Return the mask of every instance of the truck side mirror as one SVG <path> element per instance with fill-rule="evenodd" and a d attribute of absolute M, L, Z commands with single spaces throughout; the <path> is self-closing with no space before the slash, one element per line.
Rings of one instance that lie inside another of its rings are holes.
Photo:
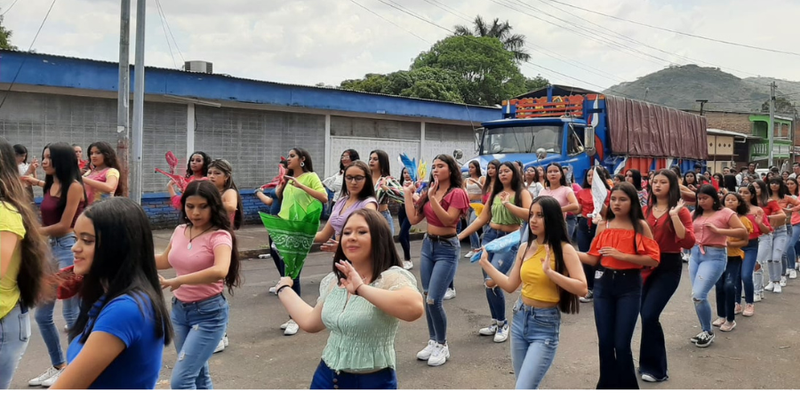
<path fill-rule="evenodd" d="M 474 150 L 477 154 L 478 153 L 480 148 L 481 137 L 484 130 L 483 128 L 479 128 L 474 130 Z"/>
<path fill-rule="evenodd" d="M 595 143 L 595 130 L 593 126 L 588 126 L 584 128 L 584 138 L 583 142 L 585 151 L 588 155 L 593 156 L 596 154 Z"/>

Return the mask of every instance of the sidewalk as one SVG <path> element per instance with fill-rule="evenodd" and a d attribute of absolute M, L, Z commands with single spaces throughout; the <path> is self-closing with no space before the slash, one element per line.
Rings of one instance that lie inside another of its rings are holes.
<path fill-rule="evenodd" d="M 268 245 L 268 237 L 267 232 L 263 225 L 247 225 L 236 231 L 237 245 L 240 259 L 256 258 L 261 254 L 269 254 Z M 154 245 L 157 253 L 163 252 L 166 248 L 173 233 L 173 229 L 153 230 Z M 424 221 L 419 224 L 411 228 L 410 240 L 421 240 L 427 230 L 427 223 Z M 395 231 L 395 242 L 398 241 L 399 224 L 395 215 L 394 219 Z M 315 243 L 310 252 L 320 252 L 319 245 Z M 320 223 L 320 231 L 325 225 Z"/>

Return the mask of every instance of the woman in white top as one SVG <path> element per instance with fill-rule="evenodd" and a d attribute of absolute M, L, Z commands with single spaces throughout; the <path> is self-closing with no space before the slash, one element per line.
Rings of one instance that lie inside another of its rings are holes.
<path fill-rule="evenodd" d="M 355 161 L 359 160 L 359 155 L 356 150 L 348 149 L 341 154 L 340 163 L 340 169 L 333 175 L 322 181 L 323 185 L 334 193 L 331 205 L 331 210 L 341 196 L 342 188 L 344 184 L 344 172 Z"/>
<path fill-rule="evenodd" d="M 477 160 L 473 160 L 468 163 L 469 171 L 469 176 L 464 182 L 464 188 L 466 191 L 471 203 L 475 203 L 482 204 L 483 190 L 485 182 L 485 178 L 482 174 L 479 162 Z M 470 258 L 476 253 L 480 251 L 480 240 L 477 232 L 475 232 L 469 236 L 471 247 L 471 251 L 466 254 L 464 258 Z M 468 219 L 468 224 L 471 224 L 477 217 L 474 209 L 470 208 Z"/>
<path fill-rule="evenodd" d="M 524 176 L 524 185 L 526 189 L 530 192 L 533 198 L 538 197 L 541 192 L 544 188 L 541 182 L 541 178 L 536 167 L 530 166 L 526 168 Z"/>
<path fill-rule="evenodd" d="M 33 163 L 27 163 L 28 153 L 27 148 L 23 145 L 17 144 L 13 146 L 20 177 L 31 176 L 37 180 L 36 169 Z M 30 201 L 32 202 L 34 198 L 32 186 L 23 180 L 22 184 L 26 191 L 30 197 Z M 34 158 L 34 164 L 36 161 L 35 156 Z"/>

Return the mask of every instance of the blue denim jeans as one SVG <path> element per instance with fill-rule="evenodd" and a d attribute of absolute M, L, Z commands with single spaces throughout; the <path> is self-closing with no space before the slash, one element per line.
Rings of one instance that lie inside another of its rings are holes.
<path fill-rule="evenodd" d="M 516 389 L 538 389 L 540 383 L 551 366 L 558 348 L 561 319 L 561 314 L 557 307 L 549 308 L 536 308 L 523 304 L 520 298 L 515 305 L 512 312 L 513 318 L 510 332 L 511 340 L 511 351 L 512 363 L 516 379 Z"/>
<path fill-rule="evenodd" d="M 53 366 L 59 366 L 67 362 L 61 347 L 59 331 L 53 320 L 54 314 L 55 301 L 39 305 L 35 311 L 35 318 L 41 334 L 47 348 L 50 359 Z M 51 238 L 50 241 L 51 250 L 60 270 L 73 265 L 73 255 L 71 249 L 76 241 L 76 237 L 73 232 L 58 238 Z M 73 297 L 62 301 L 62 314 L 69 328 L 73 326 L 77 320 L 80 310 L 80 300 L 77 295 Z"/>
<path fill-rule="evenodd" d="M 659 265 L 651 274 L 643 285 L 641 305 L 641 316 L 642 324 L 640 346 L 639 369 L 641 374 L 649 374 L 659 381 L 668 379 L 668 369 L 667 356 L 664 332 L 659 320 L 662 312 L 679 286 L 682 272 L 682 261 L 680 253 L 662 253 Z"/>
<path fill-rule="evenodd" d="M 728 257 L 725 271 L 716 283 L 716 300 L 717 316 L 724 318 L 731 322 L 735 320 L 735 313 L 734 313 L 738 292 L 735 291 L 735 281 L 741 281 L 741 277 L 742 257 Z"/>
<path fill-rule="evenodd" d="M 574 215 L 567 215 L 565 219 L 566 219 L 568 237 L 571 242 L 575 242 L 575 234 L 577 222 L 577 217 Z"/>
<path fill-rule="evenodd" d="M 800 239 L 800 224 L 792 225 L 787 226 L 788 241 L 787 241 L 783 259 L 782 271 L 783 275 L 787 275 L 789 269 L 796 269 L 796 260 L 797 254 L 795 248 L 796 245 Z"/>
<path fill-rule="evenodd" d="M 642 283 L 640 270 L 616 270 L 600 268 L 595 273 L 594 298 L 594 308 L 595 320 L 598 338 L 600 374 L 596 389 L 638 389 L 638 383 L 634 367 L 631 344 L 635 326 L 639 316 L 641 305 Z"/>
<path fill-rule="evenodd" d="M 505 298 L 503 290 L 495 285 L 493 288 L 485 287 L 486 295 L 492 319 L 505 323 L 506 319 L 505 305 Z M 501 272 L 506 275 L 512 267 L 516 257 L 519 243 L 511 248 L 508 252 L 500 253 L 489 253 L 488 257 L 491 264 Z M 509 233 L 497 230 L 487 226 L 483 236 L 483 245 L 485 246 L 492 241 L 510 234 Z M 486 272 L 482 270 L 484 279 L 484 283 L 490 279 Z"/>
<path fill-rule="evenodd" d="M 594 239 L 596 231 L 596 225 L 592 224 L 590 228 L 589 223 L 589 219 L 581 217 L 577 220 L 576 230 L 578 251 L 583 252 L 588 252 L 590 249 L 593 238 Z M 588 290 L 592 291 L 594 287 L 594 274 L 595 270 L 594 266 L 584 264 L 583 267 L 587 282 L 587 286 Z"/>
<path fill-rule="evenodd" d="M 471 249 L 479 249 L 481 246 L 481 242 L 477 231 L 469 236 Z M 475 210 L 470 207 L 468 219 L 467 220 L 470 225 L 477 217 Z M 475 201 L 471 201 L 471 203 L 476 203 L 481 204 L 480 200 Z"/>
<path fill-rule="evenodd" d="M 700 324 L 703 331 L 708 332 L 712 332 L 712 312 L 710 304 L 708 300 L 708 294 L 725 271 L 727 260 L 727 250 L 724 248 L 718 248 L 705 246 L 705 254 L 701 253 L 699 245 L 695 245 L 692 250 L 689 266 L 689 271 L 692 288 L 692 297 Z"/>
<path fill-rule="evenodd" d="M 456 274 L 460 252 L 460 243 L 457 237 L 446 239 L 434 239 L 426 234 L 422 244 L 420 263 L 420 278 L 426 302 L 425 305 L 427 324 L 429 332 L 429 339 L 445 345 L 446 341 L 447 318 L 443 305 L 444 294 Z"/>
<path fill-rule="evenodd" d="M 340 389 L 344 390 L 365 389 L 369 390 L 384 389 L 397 389 L 397 380 L 396 371 L 390 368 L 386 368 L 372 373 L 364 374 L 356 374 L 344 372 L 337 372 L 331 369 L 321 360 L 311 381 L 310 389 Z"/>
<path fill-rule="evenodd" d="M 175 333 L 174 342 L 178 355 L 171 375 L 171 389 L 213 389 L 208 362 L 225 332 L 229 313 L 229 306 L 225 298 L 221 294 L 198 302 L 184 303 L 173 297 L 172 303 L 171 320 Z"/>
<path fill-rule="evenodd" d="M 17 304 L 9 313 L 0 320 L 0 390 L 8 389 L 16 369 L 29 343 L 31 333 L 30 316 L 27 307 Z"/>
<path fill-rule="evenodd" d="M 380 212 L 384 217 L 389 225 L 392 237 L 394 237 L 395 233 L 395 230 L 392 216 L 390 210 L 385 210 L 387 211 Z"/>
<path fill-rule="evenodd" d="M 745 300 L 747 304 L 754 304 L 754 272 L 758 249 L 758 239 L 754 239 L 749 241 L 748 245 L 742 248 L 745 254 L 745 256 L 742 262 L 741 273 L 741 279 L 735 283 L 736 302 L 740 304 L 741 300 L 742 290 L 744 290 Z"/>
<path fill-rule="evenodd" d="M 782 260 L 788 239 L 786 226 L 776 227 L 772 234 L 773 245 L 772 250 L 772 255 L 769 261 L 769 277 L 772 282 L 779 282 L 782 275 Z"/>

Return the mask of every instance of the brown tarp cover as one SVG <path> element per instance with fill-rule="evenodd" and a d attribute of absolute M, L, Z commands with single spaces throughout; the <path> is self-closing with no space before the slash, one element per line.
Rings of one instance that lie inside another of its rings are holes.
<path fill-rule="evenodd" d="M 708 158 L 707 130 L 707 122 L 704 117 L 684 112 L 676 109 L 616 96 L 606 96 L 607 115 L 612 153 L 638 157 L 671 157 L 704 160 Z"/>

